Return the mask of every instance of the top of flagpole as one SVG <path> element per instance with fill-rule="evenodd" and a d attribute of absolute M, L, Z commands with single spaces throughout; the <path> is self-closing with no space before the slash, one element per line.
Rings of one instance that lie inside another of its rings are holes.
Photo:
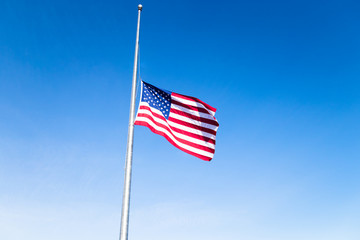
<path fill-rule="evenodd" d="M 139 4 L 138 6 L 138 10 L 142 11 L 142 6 L 143 8 L 142 4 Z"/>

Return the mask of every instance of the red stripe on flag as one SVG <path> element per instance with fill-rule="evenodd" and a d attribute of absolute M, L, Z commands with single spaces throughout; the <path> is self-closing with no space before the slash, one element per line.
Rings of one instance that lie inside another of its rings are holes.
<path fill-rule="evenodd" d="M 216 112 L 216 108 L 215 108 L 200 100 L 194 97 L 184 95 L 180 94 L 179 94 L 172 92 L 171 95 L 175 97 L 181 98 L 187 100 L 201 103 L 202 104 L 207 108 L 214 112 Z"/>
<path fill-rule="evenodd" d="M 210 143 L 215 145 L 216 141 L 213 139 L 206 137 L 202 135 L 200 135 L 186 131 L 182 129 L 177 128 L 173 126 L 170 126 L 171 129 L 176 132 L 180 133 L 189 137 L 190 137 Z"/>
<path fill-rule="evenodd" d="M 185 121 L 180 120 L 173 117 L 169 117 L 168 120 L 169 121 L 171 121 L 178 124 L 185 126 L 202 131 L 202 132 L 206 132 L 213 135 L 216 135 L 216 131 L 208 128 L 203 127 L 193 124 L 189 123 Z"/>
<path fill-rule="evenodd" d="M 174 99 L 172 99 L 171 102 L 173 104 L 175 104 L 188 109 L 191 110 L 200 112 L 208 114 L 211 114 L 212 115 L 207 109 L 199 107 L 191 106 L 178 101 Z"/>
<path fill-rule="evenodd" d="M 184 112 L 183 111 L 172 108 L 171 107 L 170 112 L 172 112 L 178 114 L 191 119 L 202 122 L 210 124 L 215 126 L 219 126 L 218 122 L 215 120 L 205 118 L 197 116 Z"/>

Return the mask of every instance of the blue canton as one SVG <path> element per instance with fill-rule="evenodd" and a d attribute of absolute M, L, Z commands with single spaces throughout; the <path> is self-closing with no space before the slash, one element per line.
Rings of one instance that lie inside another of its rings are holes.
<path fill-rule="evenodd" d="M 171 92 L 164 90 L 162 90 L 150 84 L 143 82 L 142 97 L 141 101 L 146 102 L 150 105 L 148 106 L 158 109 L 163 115 L 167 120 L 168 118 L 170 113 L 171 101 Z"/>

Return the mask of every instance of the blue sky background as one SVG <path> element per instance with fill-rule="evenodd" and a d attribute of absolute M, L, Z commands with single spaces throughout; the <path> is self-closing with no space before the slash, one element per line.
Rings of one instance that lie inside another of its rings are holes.
<path fill-rule="evenodd" d="M 205 162 L 182 152 L 144 127 L 135 126 L 135 134 L 129 239 L 188 240 L 208 239 L 287 240 L 356 240 L 360 239 L 359 223 L 360 219 L 360 44 L 360 4 L 356 1 L 230 1 L 144 1 L 140 38 L 140 75 L 142 79 L 159 87 L 199 98 L 218 109 L 216 115 L 220 124 L 215 157 L 211 162 Z M 2 0 L 0 4 L 0 240 L 118 239 L 119 232 L 128 119 L 137 16 L 137 1 L 42 1 Z"/>

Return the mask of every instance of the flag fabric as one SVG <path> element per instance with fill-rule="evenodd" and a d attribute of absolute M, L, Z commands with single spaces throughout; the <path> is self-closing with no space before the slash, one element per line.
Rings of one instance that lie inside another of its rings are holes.
<path fill-rule="evenodd" d="M 142 81 L 141 89 L 141 97 L 137 114 L 134 124 L 148 127 L 151 131 L 164 137 L 173 145 L 183 151 L 203 160 L 209 161 L 213 158 L 215 150 L 215 144 L 216 134 L 219 124 L 214 116 L 216 109 L 196 98 L 179 94 L 165 90 L 160 89 L 148 83 Z"/>

